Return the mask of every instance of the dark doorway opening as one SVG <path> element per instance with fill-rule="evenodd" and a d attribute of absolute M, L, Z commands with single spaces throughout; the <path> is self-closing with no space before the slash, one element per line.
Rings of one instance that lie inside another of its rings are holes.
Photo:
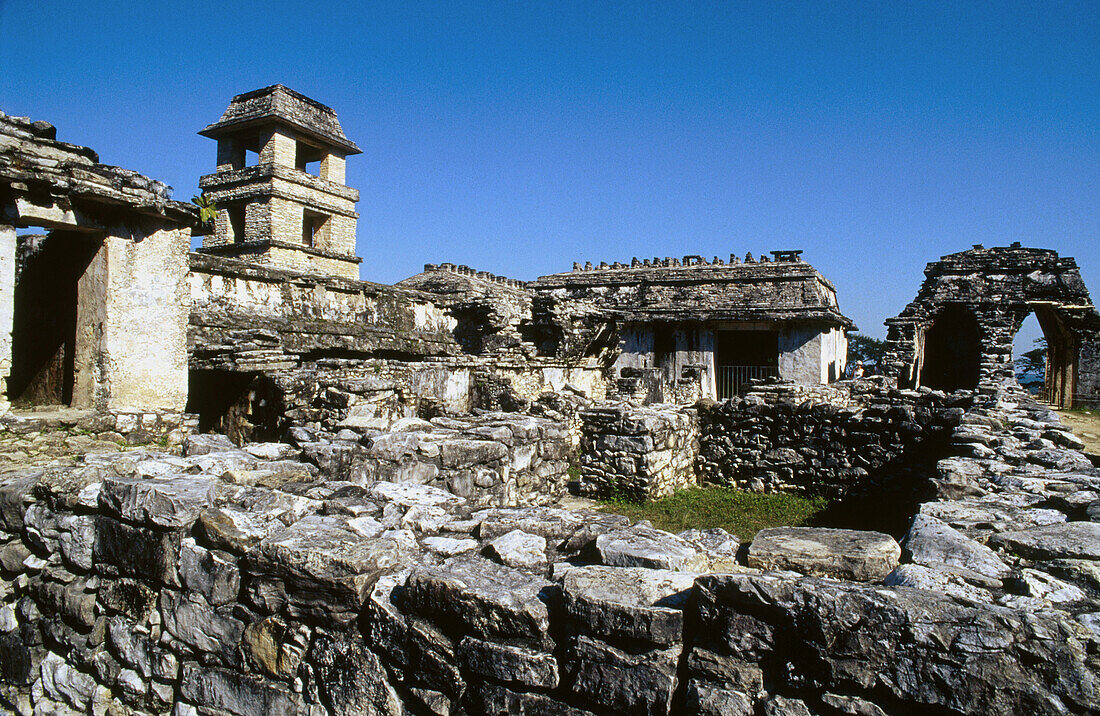
<path fill-rule="evenodd" d="M 981 349 L 980 333 L 977 321 L 971 312 L 961 306 L 947 306 L 935 319 L 925 333 L 922 366 L 920 374 L 920 385 L 945 391 L 970 390 L 976 388 L 979 376 Z"/>
<path fill-rule="evenodd" d="M 779 333 L 775 331 L 749 330 L 729 330 L 716 332 L 715 361 L 715 379 L 717 398 L 723 400 L 736 396 L 744 384 L 754 379 L 778 376 L 779 352 Z"/>
<path fill-rule="evenodd" d="M 199 428 L 201 432 L 216 432 L 224 434 L 239 446 L 247 442 L 262 442 L 280 440 L 283 429 L 283 406 L 282 393 L 269 377 L 258 373 L 215 370 L 192 370 L 189 374 L 189 391 L 186 411 L 199 416 Z"/>
<path fill-rule="evenodd" d="M 16 252 L 16 274 L 13 298 L 12 365 L 8 384 L 8 399 L 17 406 L 73 405 L 79 354 L 87 362 L 87 352 L 96 348 L 96 325 L 86 325 L 78 334 L 82 280 L 102 243 L 99 237 L 79 233 L 54 231 L 50 233 L 28 233 L 18 237 Z M 94 276 L 83 282 L 86 302 L 103 301 L 103 296 L 96 297 Z M 94 323 L 89 309 L 83 317 L 85 323 Z"/>

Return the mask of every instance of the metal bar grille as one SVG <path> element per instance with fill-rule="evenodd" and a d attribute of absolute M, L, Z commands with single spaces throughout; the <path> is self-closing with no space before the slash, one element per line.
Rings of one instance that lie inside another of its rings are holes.
<path fill-rule="evenodd" d="M 728 399 L 737 395 L 741 387 L 750 380 L 778 376 L 778 367 L 774 366 L 716 366 L 716 393 L 719 400 Z"/>

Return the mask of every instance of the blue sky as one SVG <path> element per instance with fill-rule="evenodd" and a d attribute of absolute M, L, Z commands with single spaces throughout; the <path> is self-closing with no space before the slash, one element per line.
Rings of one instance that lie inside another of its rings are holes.
<path fill-rule="evenodd" d="M 1091 290 L 1100 291 L 1100 2 L 1022 4 L 973 2 L 825 3 L 472 2 L 468 3 L 53 2 L 0 0 L 0 111 L 54 122 L 61 139 L 94 147 L 104 160 L 171 183 L 178 199 L 187 200 L 214 165 L 215 145 L 195 132 L 219 117 L 233 94 L 280 82 L 336 108 L 347 135 L 365 150 L 348 162 L 348 183 L 360 190 L 358 242 L 363 278 L 390 283 L 415 273 L 427 262 L 451 261 L 522 279 L 569 269 L 574 261 L 629 261 L 632 256 L 717 255 L 795 248 L 837 285 L 842 309 L 869 335 L 884 336 L 883 319 L 898 313 L 915 294 L 927 262 L 978 243 L 1001 246 L 1016 240 L 1076 257 Z"/>

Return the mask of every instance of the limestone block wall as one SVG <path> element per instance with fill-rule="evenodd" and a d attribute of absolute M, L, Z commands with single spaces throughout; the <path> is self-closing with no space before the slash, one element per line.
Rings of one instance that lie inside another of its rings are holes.
<path fill-rule="evenodd" d="M 292 427 L 291 436 L 301 446 L 305 458 L 331 478 L 358 483 L 376 480 L 434 486 L 476 504 L 507 506 L 556 503 L 565 493 L 572 448 L 565 425 L 541 418 L 504 413 L 489 413 L 473 417 L 438 417 L 428 421 L 408 417 L 391 422 L 381 419 L 348 419 L 337 434 Z"/>
<path fill-rule="evenodd" d="M 580 473 L 579 486 L 582 494 L 595 497 L 619 497 L 636 500 L 642 500 L 666 496 L 677 490 L 697 484 L 694 464 L 698 450 L 698 423 L 694 411 L 674 406 L 650 406 L 642 408 L 610 403 L 581 411 Z"/>
<path fill-rule="evenodd" d="M 858 582 L 749 568 L 740 562 L 737 539 L 720 533 L 671 535 L 609 514 L 553 508 L 482 508 L 441 489 L 407 483 L 335 481 L 297 460 L 294 446 L 268 443 L 237 449 L 213 436 L 190 439 L 182 457 L 142 451 L 90 458 L 81 464 L 4 474 L 0 487 L 0 705 L 14 713 L 264 714 L 623 714 L 687 715 L 840 713 L 1085 714 L 1100 710 L 1097 665 L 1096 523 L 1084 520 L 1099 503 L 1100 478 L 1078 452 L 1023 443 L 1061 431 L 1042 408 L 1019 408 L 1014 396 L 1001 396 L 963 417 L 970 430 L 951 446 L 962 452 L 981 438 L 997 448 L 982 456 L 960 455 L 943 460 L 940 498 L 922 506 L 905 543 L 905 562 L 885 578 Z"/>
<path fill-rule="evenodd" d="M 935 442 L 947 439 L 962 413 L 962 407 L 948 408 L 952 400 L 942 395 L 883 391 L 879 394 L 857 396 L 859 403 L 839 408 L 829 403 L 755 403 L 738 399 L 699 409 L 700 450 L 696 467 L 702 480 L 756 491 L 801 493 L 835 499 L 866 494 L 894 494 L 899 503 L 908 495 L 914 480 L 919 486 L 927 480 L 918 470 L 934 452 Z"/>

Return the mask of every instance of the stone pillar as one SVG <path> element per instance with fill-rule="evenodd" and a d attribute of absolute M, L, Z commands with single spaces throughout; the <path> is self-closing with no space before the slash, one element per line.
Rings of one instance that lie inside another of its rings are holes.
<path fill-rule="evenodd" d="M 101 410 L 152 410 L 183 411 L 187 397 L 187 327 L 190 302 L 186 280 L 190 230 L 135 226 L 118 229 L 106 236 L 101 247 L 78 284 L 78 330 L 73 405 Z"/>
<path fill-rule="evenodd" d="M 12 334 L 14 314 L 15 264 L 16 232 L 14 227 L 0 224 L 0 415 L 7 413 L 11 409 L 7 396 L 7 379 L 10 374 L 12 357 Z"/>
<path fill-rule="evenodd" d="M 321 161 L 320 165 L 319 174 L 320 178 L 342 185 L 345 183 L 345 168 L 346 164 L 345 157 L 341 154 L 330 151 L 325 154 Z"/>
<path fill-rule="evenodd" d="M 263 143 L 260 153 L 259 164 L 274 164 L 282 166 L 296 167 L 297 143 L 293 136 L 280 128 L 274 128 L 267 136 L 260 138 Z"/>

